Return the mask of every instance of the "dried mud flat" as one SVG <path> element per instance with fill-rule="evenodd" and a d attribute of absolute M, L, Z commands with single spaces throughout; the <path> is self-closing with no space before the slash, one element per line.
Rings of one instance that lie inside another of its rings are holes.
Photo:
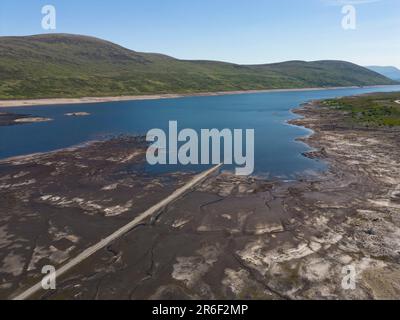
<path fill-rule="evenodd" d="M 41 270 L 46 264 L 58 267 L 88 247 L 96 243 L 133 219 L 138 215 L 186 183 L 192 177 L 190 173 L 154 175 L 146 173 L 143 169 L 147 145 L 142 138 L 121 137 L 104 142 L 91 143 L 84 147 L 68 149 L 50 153 L 19 157 L 0 162 L 0 299 L 10 298 L 17 292 L 27 288 L 42 278 Z"/>
<path fill-rule="evenodd" d="M 224 173 L 206 180 L 200 187 L 169 207 L 156 217 L 144 223 L 90 258 L 57 281 L 57 290 L 39 293 L 35 299 L 400 299 L 400 131 L 355 129 L 343 127 L 341 115 L 312 103 L 297 111 L 306 117 L 292 122 L 313 129 L 316 134 L 303 140 L 316 149 L 306 156 L 323 158 L 330 163 L 329 171 L 317 177 L 290 182 L 243 178 Z M 58 152 L 40 160 L 30 159 L 6 165 L 6 175 L 0 174 L 1 211 L 0 242 L 2 259 L 0 293 L 4 298 L 27 285 L 43 263 L 61 263 L 117 225 L 132 218 L 137 210 L 137 199 L 129 206 L 131 197 L 121 190 L 112 193 L 115 188 L 131 188 L 128 194 L 142 195 L 149 182 L 155 188 L 157 195 L 144 193 L 143 207 L 167 193 L 175 186 L 187 180 L 188 176 L 174 176 L 173 183 L 158 185 L 153 178 L 144 179 L 137 171 L 127 171 L 123 160 L 133 161 L 126 145 L 118 143 L 117 152 L 113 151 L 111 142 L 99 148 L 115 156 L 115 160 L 99 158 L 95 148 L 81 149 L 80 153 L 71 153 L 67 166 Z M 353 265 L 357 273 L 355 291 L 342 288 L 343 267 Z M 81 170 L 82 177 L 78 180 L 68 176 L 75 170 Z M 78 169 L 82 161 L 85 165 L 92 160 L 89 167 Z M 107 212 L 120 213 L 115 217 L 107 217 Z M 37 171 L 28 175 L 28 169 Z M 115 171 L 110 168 L 125 168 Z"/>

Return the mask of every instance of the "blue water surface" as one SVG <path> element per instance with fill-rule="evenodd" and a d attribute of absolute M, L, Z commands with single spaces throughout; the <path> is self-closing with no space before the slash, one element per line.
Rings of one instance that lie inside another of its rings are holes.
<path fill-rule="evenodd" d="M 373 92 L 400 91 L 400 86 L 387 86 L 387 87 L 298 91 L 288 91 L 261 93 L 202 97 L 189 97 L 172 99 L 137 101 L 113 102 L 90 104 L 26 107 L 5 109 L 4 111 L 29 114 L 36 116 L 53 118 L 55 121 L 5 127 L 0 127 L 0 158 L 50 151 L 76 145 L 84 142 L 121 134 L 146 134 L 148 130 L 155 128 L 167 129 L 169 121 L 178 120 L 179 129 L 192 128 L 200 132 L 200 129 L 255 129 L 255 174 L 290 178 L 309 172 L 324 170 L 327 165 L 323 162 L 306 158 L 301 154 L 311 149 L 306 145 L 296 141 L 296 138 L 310 134 L 308 129 L 287 125 L 285 121 L 298 117 L 289 111 L 312 99 L 321 99 Z M 92 115 L 86 117 L 68 117 L 64 115 L 70 112 L 88 112 Z M 168 166 L 157 169 L 149 166 L 146 170 L 176 170 L 177 168 Z M 203 170 L 205 166 L 198 166 L 190 169 Z"/>

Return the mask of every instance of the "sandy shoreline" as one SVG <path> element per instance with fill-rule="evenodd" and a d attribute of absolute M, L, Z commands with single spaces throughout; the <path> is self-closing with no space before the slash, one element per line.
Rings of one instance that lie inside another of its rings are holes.
<path fill-rule="evenodd" d="M 55 105 L 76 104 L 89 104 L 109 102 L 127 101 L 154 100 L 178 98 L 190 97 L 213 96 L 232 95 L 275 92 L 296 92 L 307 91 L 326 90 L 345 89 L 368 88 L 379 88 L 385 86 L 367 86 L 365 87 L 351 86 L 349 87 L 324 87 L 306 88 L 284 89 L 249 90 L 233 91 L 213 92 L 182 94 L 163 94 L 153 95 L 131 96 L 100 97 L 67 98 L 32 99 L 20 100 L 0 100 L 0 108 L 22 107 L 33 106 Z"/>

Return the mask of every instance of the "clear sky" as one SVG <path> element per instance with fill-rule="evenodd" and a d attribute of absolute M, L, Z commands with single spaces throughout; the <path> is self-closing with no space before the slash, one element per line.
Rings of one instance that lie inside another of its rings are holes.
<path fill-rule="evenodd" d="M 0 35 L 21 35 L 49 33 L 41 28 L 41 8 L 47 4 L 54 5 L 57 11 L 57 33 L 72 33 L 90 35 L 109 40 L 134 50 L 149 52 L 158 52 L 184 59 L 202 59 L 219 60 L 247 64 L 265 63 L 290 60 L 309 60 L 334 59 L 351 61 L 363 65 L 394 65 L 400 68 L 400 0 L 147 0 L 0 0 Z M 342 25 L 342 6 L 349 3 L 354 5 L 356 9 L 357 25 L 355 30 L 343 30 Z"/>

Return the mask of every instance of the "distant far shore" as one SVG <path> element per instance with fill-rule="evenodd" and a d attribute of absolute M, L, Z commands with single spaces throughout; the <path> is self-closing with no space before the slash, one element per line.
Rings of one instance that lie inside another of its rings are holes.
<path fill-rule="evenodd" d="M 361 87 L 357 86 L 341 87 L 319 87 L 283 89 L 248 90 L 247 90 L 212 92 L 198 93 L 176 94 L 162 94 L 146 95 L 126 96 L 104 97 L 93 97 L 71 98 L 57 98 L 35 99 L 7 100 L 0 100 L 0 108 L 22 107 L 35 106 L 57 105 L 74 104 L 90 104 L 110 102 L 142 100 L 154 100 L 167 99 L 189 97 L 214 96 L 260 93 L 277 92 L 287 92 L 308 91 L 323 90 L 346 89 L 369 88 L 377 88 L 391 86 L 389 85 L 378 85 L 376 86 L 365 86 Z"/>

